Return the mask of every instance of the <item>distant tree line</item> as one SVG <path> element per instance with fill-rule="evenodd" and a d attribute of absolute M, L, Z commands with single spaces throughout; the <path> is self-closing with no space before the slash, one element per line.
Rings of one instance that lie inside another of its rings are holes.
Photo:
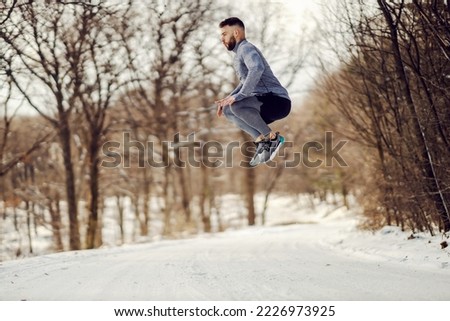
<path fill-rule="evenodd" d="M 226 16 L 227 8 L 213 0 L 167 1 L 41 1 L 2 2 L 0 13 L 0 109 L 0 196 L 2 220 L 12 222 L 18 236 L 17 255 L 24 251 L 22 239 L 28 239 L 28 252 L 33 253 L 33 240 L 39 238 L 37 227 L 44 227 L 52 232 L 52 250 L 57 251 L 99 247 L 102 243 L 105 203 L 114 199 L 121 242 L 125 242 L 125 206 L 133 211 L 137 234 L 149 237 L 153 222 L 162 222 L 161 234 L 169 237 L 185 233 L 208 232 L 212 230 L 212 220 L 225 224 L 221 219 L 224 210 L 217 196 L 229 192 L 243 194 L 247 224 L 254 225 L 261 213 L 257 213 L 253 195 L 262 189 L 266 190 L 266 204 L 283 172 L 283 168 L 272 169 L 268 187 L 259 187 L 257 169 L 242 167 L 216 169 L 201 162 L 199 168 L 183 167 L 182 162 L 186 157 L 186 144 L 189 134 L 195 133 L 197 142 L 218 141 L 224 145 L 233 140 L 241 141 L 250 139 L 224 123 L 216 122 L 211 102 L 231 91 L 236 80 L 231 66 L 232 60 L 214 35 L 218 22 Z M 267 56 L 277 55 L 276 68 L 287 71 L 282 74 L 284 83 L 291 86 L 306 61 L 308 38 L 289 39 L 281 35 L 267 42 L 269 29 L 262 28 L 252 36 L 262 47 L 267 46 Z M 129 148 L 109 152 L 121 152 L 121 159 L 130 159 L 130 166 L 102 167 L 102 161 L 110 159 L 104 143 L 112 141 L 124 143 L 124 136 L 129 139 Z M 141 145 L 152 141 L 152 157 L 169 165 L 158 168 L 139 165 L 148 158 L 148 150 L 141 151 Z M 281 21 L 276 9 L 266 5 L 266 26 Z M 25 107 L 33 109 L 33 117 L 19 114 Z M 288 43 L 292 50 L 279 53 Z M 158 208 L 152 207 L 152 198 L 157 200 Z M 246 162 L 245 155 L 235 157 Z M 26 236 L 21 230 L 25 224 Z"/>
<path fill-rule="evenodd" d="M 340 62 L 340 69 L 331 71 L 323 78 L 315 96 L 322 96 L 319 107 L 323 116 L 329 119 L 328 125 L 360 144 L 362 161 L 356 180 L 363 183 L 354 185 L 370 225 L 375 227 L 387 224 L 394 224 L 417 231 L 428 231 L 433 234 L 436 230 L 445 231 L 450 230 L 450 71 L 450 3 L 442 0 L 415 1 L 389 1 L 379 0 L 375 3 L 366 1 L 340 1 L 335 17 L 341 21 L 341 32 L 335 38 L 335 48 L 346 48 L 337 51 Z"/>
<path fill-rule="evenodd" d="M 450 14 L 448 1 L 336 1 L 330 14 L 337 22 L 331 33 L 325 31 L 322 39 L 316 34 L 290 38 L 276 4 L 245 8 L 250 12 L 261 10 L 254 21 L 248 21 L 250 40 L 261 47 L 284 83 L 295 93 L 295 79 L 302 73 L 317 45 L 325 45 L 318 51 L 322 70 L 318 82 L 300 108 L 294 108 L 290 117 L 279 125 L 289 139 L 276 164 L 250 169 L 247 162 L 252 152 L 250 139 L 224 121 L 216 119 L 212 102 L 230 92 L 236 81 L 229 56 L 211 34 L 229 10 L 214 0 L 128 2 L 90 1 L 42 1 L 2 2 L 0 13 L 0 205 L 2 226 L 12 226 L 15 232 L 16 255 L 33 252 L 33 241 L 39 239 L 39 226 L 51 231 L 51 251 L 99 247 L 103 244 L 106 205 L 113 206 L 119 244 L 127 241 L 127 212 L 132 212 L 133 235 L 149 239 L 155 232 L 165 237 L 226 229 L 229 209 L 220 197 L 227 193 L 240 194 L 247 225 L 264 224 L 271 194 L 286 193 L 296 198 L 301 194 L 349 207 L 353 195 L 364 211 L 364 226 L 372 228 L 393 224 L 414 231 L 450 231 L 450 115 L 448 108 L 450 101 Z M 235 166 L 214 168 L 214 159 L 200 152 L 207 142 L 217 142 L 220 150 L 233 141 L 245 143 L 228 156 Z M 329 160 L 327 153 L 335 146 L 344 146 L 340 152 L 345 164 Z M 18 113 L 25 105 L 34 110 L 34 116 L 25 116 Z M 196 166 L 184 166 L 190 156 L 202 161 Z M 255 193 L 263 193 L 264 204 L 255 204 Z M 120 142 L 119 148 L 105 148 L 108 142 Z M 150 160 L 168 166 L 149 166 Z M 116 160 L 119 166 L 101 166 Z M 10 232 L 1 229 L 0 237 Z M 286 162 L 299 164 L 288 168 Z M 326 57 L 338 57 L 332 63 Z M 275 37 L 271 26 L 278 28 Z"/>

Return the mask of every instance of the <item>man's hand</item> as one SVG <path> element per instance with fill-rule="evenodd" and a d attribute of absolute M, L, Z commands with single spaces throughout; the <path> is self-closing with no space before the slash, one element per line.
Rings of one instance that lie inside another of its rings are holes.
<path fill-rule="evenodd" d="M 221 117 L 223 114 L 223 107 L 218 105 L 216 115 L 217 113 L 217 117 Z"/>
<path fill-rule="evenodd" d="M 229 96 L 225 98 L 217 101 L 215 102 L 217 105 L 217 116 L 220 117 L 223 115 L 223 108 L 227 106 L 231 106 L 235 101 L 235 99 L 233 96 Z"/>

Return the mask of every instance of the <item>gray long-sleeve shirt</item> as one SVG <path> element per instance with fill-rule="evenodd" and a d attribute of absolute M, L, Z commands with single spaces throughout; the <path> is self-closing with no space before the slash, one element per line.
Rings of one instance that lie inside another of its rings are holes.
<path fill-rule="evenodd" d="M 275 76 L 266 60 L 258 48 L 251 43 L 244 39 L 237 44 L 233 50 L 235 52 L 234 63 L 234 67 L 240 81 L 239 85 L 234 89 L 230 96 L 234 96 L 236 101 L 252 96 L 265 94 L 271 92 L 276 95 L 290 100 L 287 90 L 283 87 L 279 81 Z"/>

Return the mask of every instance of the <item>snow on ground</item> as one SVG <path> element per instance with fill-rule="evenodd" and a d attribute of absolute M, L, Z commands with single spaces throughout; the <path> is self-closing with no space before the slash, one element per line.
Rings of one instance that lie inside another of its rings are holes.
<path fill-rule="evenodd" d="M 427 234 L 416 234 L 414 239 L 407 239 L 410 234 L 393 227 L 387 227 L 376 233 L 357 230 L 358 221 L 354 212 L 324 204 L 316 204 L 315 208 L 301 207 L 290 198 L 278 197 L 273 199 L 269 208 L 266 225 L 212 234 L 205 234 L 182 240 L 166 240 L 149 243 L 94 250 L 59 253 L 0 263 L 0 300 L 208 300 L 313 300 L 450 300 L 450 250 L 440 248 L 441 236 L 432 237 Z"/>

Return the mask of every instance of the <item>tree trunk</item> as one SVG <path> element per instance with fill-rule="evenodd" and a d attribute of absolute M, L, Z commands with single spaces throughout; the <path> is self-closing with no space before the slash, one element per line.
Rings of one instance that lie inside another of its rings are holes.
<path fill-rule="evenodd" d="M 150 204 L 151 199 L 150 196 L 151 191 L 150 189 L 151 179 L 148 178 L 148 172 L 147 168 L 144 168 L 144 180 L 143 185 L 144 183 L 144 189 L 143 193 L 144 193 L 143 215 L 144 215 L 143 222 L 143 226 L 142 235 L 146 237 L 149 233 L 150 211 L 151 211 Z"/>
<path fill-rule="evenodd" d="M 185 169 L 187 169 L 182 167 L 190 166 L 185 163 L 184 166 L 181 159 L 181 153 L 179 143 L 180 145 L 180 134 L 176 133 L 174 137 L 174 141 L 175 145 L 174 152 L 175 156 L 174 160 L 176 172 L 179 179 L 179 183 L 181 191 L 181 197 L 182 207 L 185 217 L 186 223 L 189 223 L 191 219 L 190 202 L 189 194 L 189 190 L 188 184 L 185 177 Z"/>
<path fill-rule="evenodd" d="M 255 186 L 255 169 L 250 167 L 246 169 L 245 181 L 247 209 L 248 211 L 248 225 L 252 226 L 255 225 L 256 219 L 255 206 L 254 202 Z"/>
<path fill-rule="evenodd" d="M 62 243 L 61 228 L 62 225 L 61 220 L 61 215 L 60 206 L 59 204 L 60 200 L 57 196 L 55 200 L 48 200 L 48 206 L 51 218 L 51 224 L 52 230 L 55 249 L 55 251 L 59 252 L 64 250 L 63 241 Z"/>
<path fill-rule="evenodd" d="M 285 166 L 280 164 L 277 168 L 272 170 L 272 176 L 265 187 L 266 192 L 265 193 L 263 208 L 262 212 L 261 213 L 261 224 L 265 226 L 266 220 L 266 214 L 268 206 L 269 200 L 269 198 L 276 186 L 276 184 L 282 175 L 285 168 Z M 288 157 L 287 151 L 285 157 Z"/>
<path fill-rule="evenodd" d="M 171 177 L 171 168 L 169 162 L 168 147 L 167 143 L 163 142 L 163 150 L 162 154 L 163 160 L 168 165 L 164 167 L 163 189 L 164 209 L 163 207 L 164 217 L 164 222 L 163 235 L 170 235 L 172 232 L 171 219 L 173 195 L 171 195 L 170 190 L 173 187 L 170 181 Z"/>
<path fill-rule="evenodd" d="M 255 206 L 254 202 L 255 186 L 255 179 L 256 181 L 255 173 L 255 169 L 250 166 L 249 162 L 253 155 L 253 151 L 249 150 L 250 142 L 245 143 L 245 148 L 243 148 L 244 156 L 244 160 L 242 163 L 244 166 L 244 192 L 247 210 L 248 225 L 252 226 L 255 225 L 256 219 Z M 242 138 L 247 139 L 246 133 L 242 132 Z"/>
<path fill-rule="evenodd" d="M 86 248 L 91 249 L 96 247 L 96 242 L 99 223 L 98 207 L 99 199 L 99 159 L 98 154 L 100 135 L 96 134 L 94 130 L 94 132 L 90 138 L 89 155 L 90 159 L 89 166 L 89 184 L 90 194 L 89 215 L 86 239 Z"/>
<path fill-rule="evenodd" d="M 29 253 L 32 254 L 33 252 L 32 240 L 31 217 L 31 211 L 29 201 L 25 201 L 26 211 L 26 215 L 27 215 L 26 219 L 27 227 L 27 234 L 29 249 Z"/>
<path fill-rule="evenodd" d="M 116 198 L 116 203 L 118 211 L 118 222 L 120 233 L 121 240 L 121 244 L 123 244 L 125 243 L 124 224 L 124 209 L 123 198 L 119 195 L 117 195 Z"/>
<path fill-rule="evenodd" d="M 59 136 L 63 152 L 65 175 L 66 197 L 68 209 L 69 223 L 69 242 L 70 250 L 78 250 L 81 248 L 79 228 L 78 217 L 78 210 L 76 198 L 75 182 L 75 178 L 72 160 L 71 137 L 71 133 L 69 125 L 68 116 L 65 112 L 60 112 L 59 115 L 60 118 L 59 123 Z"/>
<path fill-rule="evenodd" d="M 201 161 L 201 175 L 202 185 L 200 190 L 199 201 L 201 219 L 203 224 L 203 229 L 205 233 L 211 233 L 211 208 L 209 205 L 209 211 L 206 210 L 206 202 L 210 197 L 209 177 L 208 168 Z"/>

